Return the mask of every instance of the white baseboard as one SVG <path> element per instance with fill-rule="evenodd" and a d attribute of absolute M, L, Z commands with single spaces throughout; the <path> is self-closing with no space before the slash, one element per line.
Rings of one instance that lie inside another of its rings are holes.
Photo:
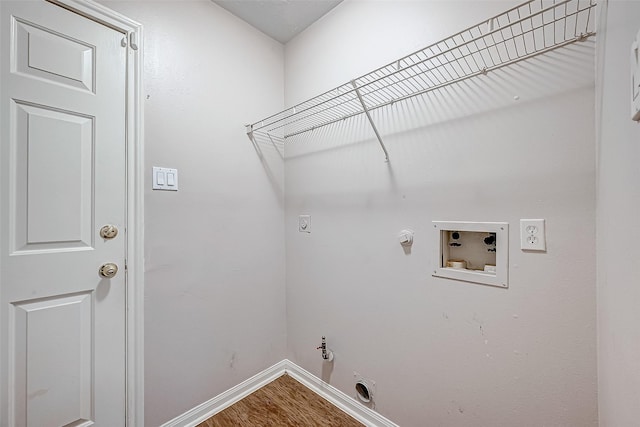
<path fill-rule="evenodd" d="M 312 374 L 290 361 L 285 359 L 286 367 L 286 372 L 292 377 L 340 409 L 368 427 L 399 427 L 399 426 L 371 409 L 363 405 L 350 396 L 346 394 Z"/>
<path fill-rule="evenodd" d="M 288 361 L 285 359 L 259 373 L 239 384 L 213 398 L 195 407 L 183 414 L 165 423 L 160 427 L 194 427 L 212 416 L 237 402 L 257 390 L 283 375 Z"/>
<path fill-rule="evenodd" d="M 371 409 L 364 406 L 351 397 L 300 367 L 287 359 L 278 363 L 208 401 L 194 408 L 164 424 L 160 427 L 194 427 L 219 412 L 223 410 L 286 373 L 340 409 L 368 427 L 400 427 Z"/>

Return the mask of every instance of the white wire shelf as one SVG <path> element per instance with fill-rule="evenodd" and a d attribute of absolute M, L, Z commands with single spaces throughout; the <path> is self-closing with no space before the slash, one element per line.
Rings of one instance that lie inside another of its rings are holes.
<path fill-rule="evenodd" d="M 579 41 L 583 41 L 595 34 L 595 0 L 530 0 L 491 18 L 360 77 L 292 107 L 247 126 L 247 134 L 253 141 L 253 132 L 258 131 L 280 136 L 285 139 L 362 114 L 366 114 L 386 155 L 386 150 L 369 112 L 479 75 L 483 75 L 493 70 L 531 58 Z"/>

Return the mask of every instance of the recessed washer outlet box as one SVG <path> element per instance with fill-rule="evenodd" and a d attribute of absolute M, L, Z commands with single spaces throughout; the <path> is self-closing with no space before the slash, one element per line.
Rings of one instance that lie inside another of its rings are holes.
<path fill-rule="evenodd" d="M 506 288 L 508 287 L 508 223 L 502 222 L 433 221 L 434 239 L 433 261 L 434 265 L 432 276 L 467 282 Z"/>

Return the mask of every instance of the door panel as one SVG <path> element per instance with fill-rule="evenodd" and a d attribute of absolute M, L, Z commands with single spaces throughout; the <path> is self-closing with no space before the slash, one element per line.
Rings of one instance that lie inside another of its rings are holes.
<path fill-rule="evenodd" d="M 2 1 L 0 5 L 2 70 L 0 145 L 0 294 L 0 426 L 25 427 L 92 426 L 117 427 L 125 425 L 125 322 L 126 175 L 125 96 L 126 48 L 122 46 L 123 34 L 46 1 Z M 99 267 L 107 262 L 119 265 L 119 274 L 109 279 L 98 276 Z M 121 231 L 112 239 L 102 239 L 98 229 L 110 223 Z"/>
<path fill-rule="evenodd" d="M 82 89 L 93 91 L 94 53 L 94 47 L 72 39 L 46 28 L 40 28 L 16 18 L 13 23 L 14 33 L 14 52 L 12 68 L 21 73 Z M 56 52 L 56 55 L 49 55 L 48 52 Z"/>
<path fill-rule="evenodd" d="M 12 312 L 13 338 L 15 345 L 12 352 L 14 379 L 14 399 L 22 407 L 16 412 L 18 425 L 26 425 L 30 427 L 54 427 L 85 424 L 93 418 L 93 402 L 89 398 L 93 381 L 91 364 L 92 356 L 92 296 L 89 292 L 75 295 L 54 297 L 36 301 L 14 303 Z M 28 414 L 25 420 L 19 420 L 20 414 Z"/>
<path fill-rule="evenodd" d="M 74 113 L 54 110 L 50 107 L 20 104 L 14 101 L 13 128 L 16 135 L 12 145 L 16 156 L 14 163 L 14 193 L 19 197 L 15 201 L 15 224 L 11 224 L 16 236 L 15 251 L 52 249 L 92 247 L 93 211 L 93 130 L 94 118 Z M 51 202 L 51 192 L 55 192 L 55 203 Z"/>

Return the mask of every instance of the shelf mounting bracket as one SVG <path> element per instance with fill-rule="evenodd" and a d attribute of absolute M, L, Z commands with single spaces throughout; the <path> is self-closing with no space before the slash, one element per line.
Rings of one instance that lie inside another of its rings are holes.
<path fill-rule="evenodd" d="M 253 125 L 246 125 L 246 131 L 248 138 L 249 138 L 258 154 L 259 158 L 262 159 L 263 157 L 262 153 L 255 138 L 253 129 Z"/>
<path fill-rule="evenodd" d="M 351 83 L 359 100 L 365 114 L 372 128 L 385 155 L 385 161 L 389 163 L 389 156 L 387 150 L 381 137 L 367 107 L 365 103 L 358 87 L 355 80 L 351 80 Z"/>

